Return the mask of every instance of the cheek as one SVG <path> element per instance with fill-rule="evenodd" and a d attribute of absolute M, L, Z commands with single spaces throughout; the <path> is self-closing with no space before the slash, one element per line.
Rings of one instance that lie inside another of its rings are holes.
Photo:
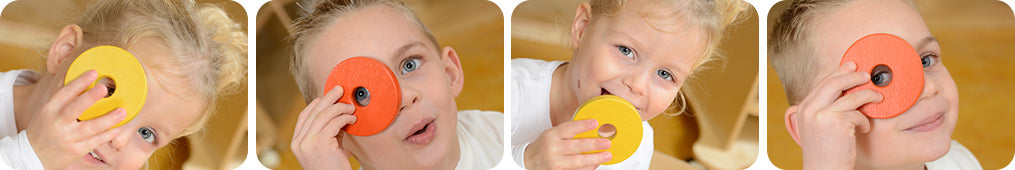
<path fill-rule="evenodd" d="M 139 148 L 131 148 L 124 152 L 122 156 L 122 162 L 116 166 L 116 169 L 141 169 L 152 155 L 152 152 L 143 151 Z"/>
<path fill-rule="evenodd" d="M 642 116 L 643 120 L 648 120 L 655 117 L 662 113 L 673 104 L 674 99 L 676 98 L 677 90 L 680 88 L 672 87 L 667 87 L 664 85 L 655 85 L 648 94 L 649 95 L 649 105 L 646 111 L 647 113 L 643 113 Z"/>
<path fill-rule="evenodd" d="M 347 148 L 347 150 L 355 155 L 356 159 L 364 164 L 368 164 L 377 165 L 388 157 L 402 155 L 392 151 L 392 147 L 378 147 L 381 146 L 395 146 L 395 143 L 392 143 L 392 140 L 382 140 L 385 139 L 389 139 L 393 133 L 392 131 L 384 131 L 375 135 L 366 137 L 354 136 L 347 134 L 343 139 L 343 146 Z"/>

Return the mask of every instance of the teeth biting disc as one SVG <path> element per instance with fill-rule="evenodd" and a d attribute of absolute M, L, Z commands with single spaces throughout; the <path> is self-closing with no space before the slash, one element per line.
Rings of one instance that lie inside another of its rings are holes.
<path fill-rule="evenodd" d="M 635 107 L 626 100 L 620 97 L 612 95 L 603 95 L 592 98 L 581 105 L 574 115 L 573 120 L 577 120 L 594 119 L 598 121 L 596 129 L 578 134 L 572 139 L 591 138 L 606 138 L 610 140 L 611 144 L 610 149 L 587 152 L 584 153 L 593 153 L 606 151 L 612 153 L 612 159 L 602 165 L 609 165 L 618 163 L 623 161 L 630 157 L 637 149 L 641 143 L 643 131 L 641 118 Z M 601 133 L 601 130 L 606 131 L 611 133 Z"/>
<path fill-rule="evenodd" d="M 382 131 L 389 126 L 396 116 L 401 99 L 400 86 L 393 72 L 383 63 L 374 59 L 366 57 L 352 57 L 336 65 L 330 73 L 327 79 L 325 87 L 325 94 L 331 90 L 334 86 L 341 86 L 343 90 L 343 96 L 337 101 L 340 103 L 352 104 L 356 107 L 356 111 L 352 114 L 357 118 L 356 122 L 345 127 L 345 131 L 350 134 L 358 136 L 368 136 L 373 135 Z"/>
<path fill-rule="evenodd" d="M 77 57 L 69 68 L 65 78 L 64 85 L 68 84 L 75 79 L 79 77 L 89 70 L 96 70 L 98 74 L 98 78 L 88 88 L 90 89 L 104 79 L 112 80 L 115 85 L 111 86 L 109 91 L 110 95 L 99 100 L 78 117 L 78 120 L 90 120 L 104 115 L 119 107 L 125 108 L 127 115 L 123 120 L 112 127 L 118 127 L 123 125 L 135 118 L 143 106 L 147 96 L 147 82 L 145 72 L 142 66 L 133 55 L 121 48 L 113 46 L 99 46 L 87 50 Z"/>
<path fill-rule="evenodd" d="M 896 36 L 889 34 L 879 33 L 865 36 L 853 43 L 843 56 L 840 64 L 850 61 L 855 62 L 857 66 L 857 71 L 868 72 L 871 76 L 871 81 L 859 86 L 847 90 L 844 94 L 852 93 L 861 90 L 870 89 L 883 95 L 883 100 L 878 103 L 869 103 L 861 106 L 858 110 L 869 117 L 881 119 L 891 118 L 900 115 L 910 108 L 920 96 L 924 83 L 923 65 L 919 56 L 913 47 L 906 41 Z"/>

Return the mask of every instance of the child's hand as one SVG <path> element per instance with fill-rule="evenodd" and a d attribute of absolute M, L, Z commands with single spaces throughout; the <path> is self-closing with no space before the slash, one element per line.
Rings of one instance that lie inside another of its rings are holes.
<path fill-rule="evenodd" d="M 871 128 L 870 120 L 856 109 L 864 104 L 880 102 L 883 98 L 881 94 L 868 89 L 844 95 L 843 91 L 870 81 L 870 76 L 865 72 L 855 72 L 856 64 L 850 62 L 839 67 L 836 71 L 824 78 L 810 92 L 797 107 L 796 122 L 799 138 L 799 142 L 803 150 L 803 169 L 822 169 L 830 167 L 842 167 L 842 169 L 853 169 L 857 153 L 856 134 L 868 133 Z"/>
<path fill-rule="evenodd" d="M 602 152 L 586 154 L 581 154 L 584 152 L 609 149 L 611 145 L 609 139 L 600 138 L 571 139 L 577 134 L 595 129 L 598 124 L 596 120 L 590 119 L 577 121 L 567 122 L 546 130 L 534 141 L 525 149 L 524 158 L 525 168 L 530 169 L 593 169 L 602 163 L 609 161 L 612 157 L 611 153 L 607 152 Z"/>
<path fill-rule="evenodd" d="M 351 169 L 348 158 L 341 144 L 341 135 L 346 134 L 340 131 L 345 126 L 356 122 L 356 118 L 352 113 L 356 110 L 353 105 L 342 103 L 336 103 L 343 93 L 342 87 L 337 86 L 324 96 L 313 101 L 299 114 L 291 145 L 291 149 L 299 162 L 304 169 Z"/>
<path fill-rule="evenodd" d="M 86 156 L 100 145 L 111 141 L 121 128 L 109 129 L 124 119 L 126 115 L 124 108 L 118 108 L 108 114 L 91 120 L 77 121 L 77 117 L 90 107 L 97 101 L 106 95 L 107 88 L 103 85 L 98 85 L 84 93 L 81 93 L 97 78 L 97 73 L 92 69 L 58 90 L 33 118 L 26 130 L 27 137 L 37 155 L 46 169 L 63 169 L 71 163 Z"/>

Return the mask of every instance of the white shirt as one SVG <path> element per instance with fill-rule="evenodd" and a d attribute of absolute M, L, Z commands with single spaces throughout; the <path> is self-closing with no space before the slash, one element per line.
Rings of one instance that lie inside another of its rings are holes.
<path fill-rule="evenodd" d="M 979 169 L 983 169 L 977 160 L 971 152 L 961 144 L 952 139 L 950 148 L 948 152 L 942 157 L 934 161 L 925 163 L 926 168 L 929 170 L 956 170 Z"/>
<path fill-rule="evenodd" d="M 0 73 L 0 165 L 15 169 L 44 169 L 43 165 L 29 142 L 26 135 L 26 131 L 18 131 L 16 125 L 13 108 L 13 87 L 16 86 L 34 84 L 38 78 L 38 73 L 28 70 L 14 70 Z"/>
<path fill-rule="evenodd" d="M 457 132 L 460 150 L 460 157 L 456 169 L 490 169 L 498 163 L 503 153 L 503 114 L 498 112 L 490 111 L 468 110 L 458 111 Z"/>
<path fill-rule="evenodd" d="M 512 59 L 512 80 L 511 84 L 512 96 L 512 110 L 513 114 L 511 123 L 512 143 L 512 152 L 514 160 L 519 166 L 524 167 L 524 152 L 526 147 L 544 131 L 552 127 L 549 115 L 549 96 L 553 71 L 564 62 L 560 61 L 548 61 L 529 59 Z M 643 121 L 643 136 L 639 147 L 631 157 L 619 163 L 611 165 L 600 165 L 598 169 L 648 169 L 654 148 L 653 139 L 653 129 L 647 122 Z"/>

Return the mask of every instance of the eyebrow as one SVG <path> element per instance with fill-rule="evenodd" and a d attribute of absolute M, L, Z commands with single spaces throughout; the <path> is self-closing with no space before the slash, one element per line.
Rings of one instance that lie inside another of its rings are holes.
<path fill-rule="evenodd" d="M 398 56 L 401 56 L 405 54 L 408 50 L 418 46 L 426 46 L 420 41 L 415 41 L 405 44 L 396 50 L 394 54 L 393 54 L 391 58 L 398 58 Z"/>
<path fill-rule="evenodd" d="M 915 49 L 920 50 L 924 49 L 925 48 L 930 44 L 933 42 L 938 42 L 937 38 L 933 36 L 928 36 L 921 40 L 917 45 Z"/>

